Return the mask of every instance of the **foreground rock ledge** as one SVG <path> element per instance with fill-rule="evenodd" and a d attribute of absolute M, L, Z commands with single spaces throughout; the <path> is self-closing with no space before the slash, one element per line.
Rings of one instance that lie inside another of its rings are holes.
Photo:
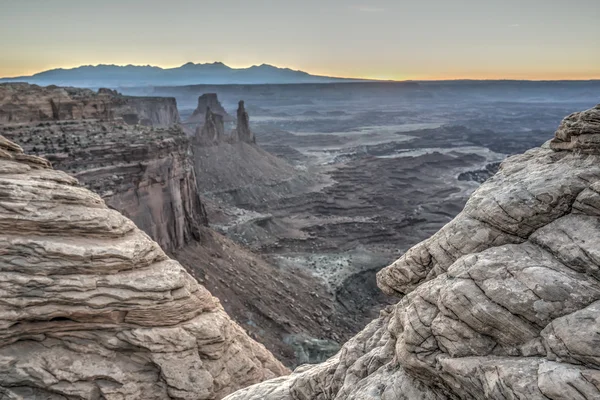
<path fill-rule="evenodd" d="M 79 186 L 76 180 L 63 172 L 53 170 L 45 159 L 23 153 L 20 147 L 0 136 L 0 388 L 1 398 L 14 399 L 217 399 L 239 388 L 286 373 L 285 368 L 261 345 L 253 341 L 226 314 L 217 300 L 184 271 L 180 264 L 168 258 L 158 245 L 120 213 L 108 208 L 99 196 Z"/>
<path fill-rule="evenodd" d="M 271 399 L 361 399 L 365 400 L 418 399 L 600 399 L 600 140 L 600 105 L 593 109 L 566 117 L 550 144 L 507 159 L 498 173 L 475 192 L 459 215 L 432 237 L 410 249 L 404 256 L 378 274 L 378 285 L 387 293 L 403 296 L 400 302 L 387 310 L 344 346 L 338 354 L 322 364 L 299 368 L 291 375 L 258 384 L 229 396 L 228 400 Z"/>

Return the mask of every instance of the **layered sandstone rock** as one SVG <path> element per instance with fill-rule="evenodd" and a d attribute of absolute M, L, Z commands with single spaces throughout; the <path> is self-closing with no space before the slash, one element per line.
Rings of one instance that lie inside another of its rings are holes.
<path fill-rule="evenodd" d="M 128 124 L 133 125 L 138 124 L 150 126 L 167 127 L 180 122 L 175 98 L 124 96 L 113 90 L 101 89 L 97 92 L 87 89 L 51 86 L 45 87 L 23 83 L 0 84 L 0 123 L 20 123 L 38 121 L 76 120 L 87 119 L 101 119 L 106 120 L 121 118 Z"/>
<path fill-rule="evenodd" d="M 233 119 L 222 106 L 218 98 L 216 93 L 204 93 L 198 99 L 198 105 L 190 117 L 185 122 L 185 124 L 197 126 L 202 126 L 206 121 L 207 108 L 211 110 L 213 114 L 219 115 L 223 121 L 228 122 L 232 121 Z"/>
<path fill-rule="evenodd" d="M 285 369 L 266 349 L 249 338 L 226 314 L 216 299 L 183 270 L 179 263 L 168 258 L 158 245 L 119 212 L 108 208 L 99 196 L 79 186 L 77 180 L 60 171 L 53 170 L 44 158 L 24 154 L 19 146 L 0 136 L 0 321 L 0 392 L 5 399 L 217 399 L 238 388 L 284 373 Z"/>
<path fill-rule="evenodd" d="M 75 175 L 86 187 L 99 194 L 108 206 L 124 214 L 131 219 L 166 251 L 175 257 L 216 296 L 222 299 L 229 315 L 241 324 L 254 338 L 258 338 L 281 360 L 290 365 L 295 363 L 294 346 L 286 340 L 291 335 L 307 334 L 320 338 L 321 321 L 330 315 L 330 302 L 315 278 L 287 270 L 281 270 L 243 248 L 235 246 L 206 227 L 207 222 L 203 204 L 199 200 L 197 182 L 192 162 L 191 140 L 177 127 L 162 128 L 130 125 L 118 117 L 100 119 L 50 120 L 21 123 L 0 123 L 0 133 L 21 144 L 27 152 L 49 158 L 55 167 Z M 244 143 L 230 144 L 228 139 L 221 147 L 213 146 L 208 153 L 213 155 L 204 166 L 211 164 L 198 181 L 206 190 L 214 181 L 201 181 L 210 173 L 221 172 L 210 179 L 224 178 L 252 185 L 257 182 L 248 179 L 248 170 L 266 180 L 273 178 L 268 169 L 275 158 L 257 147 Z M 220 141 L 224 135 L 221 129 L 211 137 L 213 144 Z M 239 167 L 241 174 L 229 164 L 240 159 L 246 160 Z M 114 91 L 100 89 L 100 95 L 117 96 Z M 35 96 L 20 95 L 21 101 L 35 101 Z M 309 299 L 299 305 L 295 298 Z M 22 90 L 34 90 L 28 85 L 24 85 Z M 264 191 L 271 192 L 271 187 L 263 187 Z M 213 113 L 216 123 L 220 115 Z M 27 103 L 18 105 L 27 109 Z M 263 276 L 271 277 L 266 283 Z M 201 148 L 208 149 L 206 142 Z"/>
<path fill-rule="evenodd" d="M 600 135 L 597 108 L 570 116 L 563 121 L 552 143 L 506 160 L 497 174 L 482 185 L 472 196 L 461 213 L 431 238 L 410 249 L 404 256 L 378 274 L 378 284 L 385 292 L 404 296 L 396 306 L 391 307 L 346 344 L 338 354 L 323 364 L 298 369 L 290 376 L 259 384 L 234 394 L 227 399 L 586 399 L 600 399 L 600 252 L 600 146 L 587 139 Z"/>
<path fill-rule="evenodd" d="M 115 90 L 101 89 L 97 93 L 86 89 L 36 86 L 25 84 L 0 84 L 0 134 L 23 146 L 26 151 L 49 159 L 56 168 L 75 174 L 88 188 L 100 194 L 107 203 L 130 218 L 167 251 L 175 250 L 198 236 L 200 226 L 206 223 L 206 217 L 199 198 L 193 166 L 190 141 L 175 123 L 180 120 L 174 99 L 120 96 Z"/>
<path fill-rule="evenodd" d="M 551 148 L 558 150 L 572 150 L 584 152 L 598 152 L 598 147 L 600 147 L 600 105 L 586 111 L 574 113 L 565 118 L 560 125 L 556 133 L 555 137 L 550 144 Z"/>
<path fill-rule="evenodd" d="M 199 227 L 206 224 L 206 216 L 198 194 L 189 140 L 179 127 L 154 128 L 137 125 L 129 126 L 121 120 L 80 120 L 76 121 L 58 121 L 0 126 L 0 133 L 23 146 L 26 151 L 48 158 L 56 168 L 73 174 L 90 189 L 100 194 L 107 204 L 123 213 L 134 221 L 136 225 L 158 242 L 164 250 L 171 251 L 181 247 L 199 235 Z"/>

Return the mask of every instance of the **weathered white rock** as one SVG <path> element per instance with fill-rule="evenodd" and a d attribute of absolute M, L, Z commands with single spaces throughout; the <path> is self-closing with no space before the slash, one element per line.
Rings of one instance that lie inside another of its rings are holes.
<path fill-rule="evenodd" d="M 596 153 L 600 152 L 600 104 L 595 107 L 587 111 L 573 113 L 564 119 L 556 132 L 555 138 L 551 141 L 550 145 L 553 149 L 560 150 L 572 150 Z"/>
<path fill-rule="evenodd" d="M 263 346 L 253 341 L 226 314 L 217 300 L 184 271 L 180 264 L 168 258 L 158 245 L 121 214 L 108 208 L 100 197 L 78 185 L 75 179 L 62 172 L 53 170 L 43 162 L 26 158 L 19 147 L 0 136 L 0 291 L 0 392 L 5 399 L 75 399 L 218 399 L 234 390 L 284 373 L 285 369 Z"/>
<path fill-rule="evenodd" d="M 458 216 L 429 239 L 413 247 L 397 261 L 378 273 L 378 285 L 387 293 L 403 296 L 399 303 L 385 312 L 345 345 L 338 354 L 323 364 L 300 368 L 291 375 L 255 385 L 230 395 L 228 400 L 253 399 L 362 399 L 600 399 L 600 144 L 590 139 L 600 134 L 599 105 L 593 109 L 566 117 L 551 144 L 510 158 L 503 163 L 499 172 L 476 191 Z"/>

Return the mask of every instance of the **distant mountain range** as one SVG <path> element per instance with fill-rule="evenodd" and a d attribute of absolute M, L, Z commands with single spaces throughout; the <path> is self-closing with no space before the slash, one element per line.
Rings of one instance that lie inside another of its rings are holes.
<path fill-rule="evenodd" d="M 82 66 L 70 69 L 54 69 L 27 76 L 0 79 L 0 82 L 26 82 L 43 86 L 52 85 L 86 87 L 92 88 L 105 87 L 161 86 L 204 84 L 275 84 L 298 83 L 318 83 L 358 81 L 351 79 L 312 75 L 306 72 L 264 64 L 245 68 L 232 68 L 220 62 L 199 64 L 189 62 L 179 67 L 173 68 L 162 68 L 154 66 L 136 66 L 132 65 L 122 66 L 112 65 Z"/>

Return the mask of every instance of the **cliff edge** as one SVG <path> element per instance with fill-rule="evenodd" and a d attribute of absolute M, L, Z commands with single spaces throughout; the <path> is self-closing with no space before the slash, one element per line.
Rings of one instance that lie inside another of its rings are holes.
<path fill-rule="evenodd" d="M 0 340 L 0 392 L 4 398 L 19 399 L 43 398 L 48 399 L 218 399 L 240 387 L 285 373 L 285 369 L 263 346 L 251 340 L 238 325 L 231 321 L 217 300 L 184 271 L 179 263 L 168 258 L 158 245 L 119 212 L 108 208 L 99 196 L 79 186 L 77 180 L 63 172 L 52 169 L 48 161 L 36 156 L 24 154 L 19 146 L 0 136 Z"/>
<path fill-rule="evenodd" d="M 322 364 L 298 368 L 292 375 L 259 384 L 231 395 L 228 400 L 255 399 L 586 399 L 600 399 L 600 210 L 600 128 L 600 105 L 592 109 L 571 115 L 564 120 L 551 143 L 505 160 L 498 172 L 473 194 L 460 214 L 430 238 L 408 250 L 401 258 L 378 273 L 378 285 L 384 292 L 404 297 L 345 345 L 337 355 Z"/>
<path fill-rule="evenodd" d="M 190 140 L 176 123 L 179 117 L 174 99 L 123 96 L 112 90 L 100 89 L 97 93 L 87 89 L 50 87 L 22 84 L 0 84 L 0 135 L 21 145 L 25 152 L 47 158 L 56 169 L 75 175 L 82 184 L 100 195 L 107 204 L 123 213 L 160 244 L 165 251 L 173 251 L 198 238 L 200 227 L 207 224 L 206 217 L 197 189 Z"/>
<path fill-rule="evenodd" d="M 40 121 L 57 121 L 91 119 L 111 120 L 117 118 L 121 118 L 129 125 L 140 125 L 162 127 L 168 127 L 178 123 L 180 119 L 175 98 L 125 96 L 114 90 L 101 88 L 96 92 L 88 89 L 52 86 L 43 87 L 24 83 L 5 83 L 0 85 L 0 124 L 13 124 Z"/>

